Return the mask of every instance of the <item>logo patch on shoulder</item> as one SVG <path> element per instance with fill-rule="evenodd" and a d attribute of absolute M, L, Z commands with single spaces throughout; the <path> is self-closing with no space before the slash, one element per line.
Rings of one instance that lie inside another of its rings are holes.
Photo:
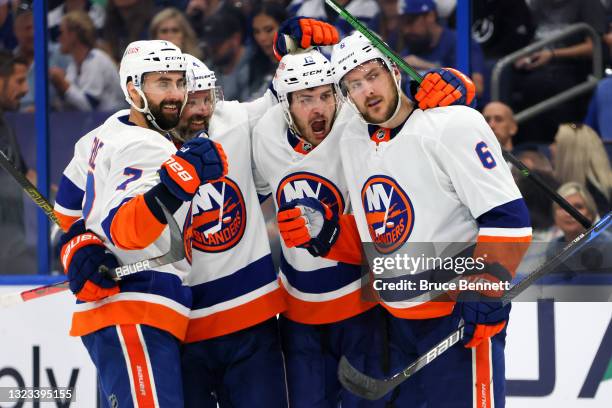
<path fill-rule="evenodd" d="M 386 254 L 394 251 L 406 242 L 412 231 L 414 224 L 414 210 L 411 201 L 395 180 L 387 176 L 371 176 L 365 183 L 361 192 L 362 202 L 368 225 L 369 233 L 378 252 Z"/>

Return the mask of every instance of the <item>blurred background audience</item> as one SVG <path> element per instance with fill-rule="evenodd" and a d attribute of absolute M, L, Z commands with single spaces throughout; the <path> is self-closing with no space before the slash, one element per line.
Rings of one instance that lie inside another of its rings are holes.
<path fill-rule="evenodd" d="M 554 104 L 552 109 L 526 119 L 525 110 L 544 100 L 585 81 L 591 74 L 597 43 L 583 33 L 552 42 L 508 64 L 497 85 L 491 79 L 493 68 L 509 55 L 534 42 L 551 38 L 576 23 L 587 23 L 601 40 L 603 55 L 602 68 L 607 75 L 612 75 L 612 0 L 472 0 L 470 74 L 478 89 L 478 105 L 503 149 L 512 152 L 553 189 L 559 189 L 594 219 L 610 211 L 612 198 L 612 172 L 609 159 L 612 149 L 612 77 L 604 75 L 597 85 L 571 100 Z M 214 72 L 227 100 L 250 101 L 262 95 L 270 85 L 277 65 L 272 49 L 273 39 L 282 21 L 296 15 L 319 18 L 334 24 L 344 36 L 353 29 L 321 0 L 48 0 L 49 103 L 51 115 L 52 183 L 58 182 L 55 170 L 66 165 L 58 151 L 72 152 L 74 141 L 125 104 L 120 90 L 117 64 L 129 42 L 140 39 L 161 39 L 173 42 L 184 51 L 204 60 Z M 34 78 L 34 26 L 31 0 L 0 0 L 0 82 L 2 86 L 0 124 L 0 147 L 20 170 L 35 179 L 33 168 L 36 147 L 33 142 Z M 410 64 L 422 72 L 439 67 L 456 67 L 456 0 L 339 0 L 340 4 L 380 36 Z M 540 188 L 513 169 L 515 179 L 527 202 L 534 228 L 534 241 L 546 242 L 569 239 L 579 228 L 571 223 Z M 10 191 L 11 183 L 2 171 L 2 204 L 0 224 L 3 236 L 19 237 L 23 230 L 23 210 L 19 208 L 20 190 Z M 498 85 L 499 100 L 491 100 L 491 89 Z M 535 251 L 531 259 L 540 259 L 545 252 Z M 24 113 L 5 113 L 17 110 Z"/>

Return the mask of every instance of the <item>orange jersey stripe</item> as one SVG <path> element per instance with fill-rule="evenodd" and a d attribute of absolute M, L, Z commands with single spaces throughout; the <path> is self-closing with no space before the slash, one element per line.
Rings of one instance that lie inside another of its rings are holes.
<path fill-rule="evenodd" d="M 145 352 L 142 345 L 142 341 L 135 325 L 120 325 L 119 329 L 125 345 L 125 352 L 128 358 L 127 364 L 133 380 L 133 387 L 132 392 L 136 399 L 138 408 L 151 407 L 155 407 L 155 402 L 151 385 L 152 373 L 149 373 Z"/>
<path fill-rule="evenodd" d="M 54 209 L 54 213 L 58 220 L 59 220 L 60 228 L 64 231 L 68 231 L 68 230 L 73 223 L 77 221 L 80 217 L 75 216 L 71 216 L 63 214 Z"/>
<path fill-rule="evenodd" d="M 477 239 L 477 244 L 474 253 L 474 258 L 484 257 L 487 263 L 498 263 L 504 267 L 513 277 L 517 269 L 529 247 L 531 242 L 531 235 L 519 237 L 493 236 L 479 235 Z"/>
<path fill-rule="evenodd" d="M 138 195 L 127 202 L 118 209 L 112 221 L 110 230 L 113 242 L 118 248 L 126 250 L 135 250 L 145 248 L 154 242 L 162 233 L 166 225 L 159 222 L 150 210 L 145 201 L 143 195 Z"/>
<path fill-rule="evenodd" d="M 189 321 L 187 317 L 166 306 L 156 304 L 144 301 L 125 300 L 104 304 L 94 309 L 83 311 L 73 313 L 72 324 L 70 332 L 70 336 L 83 336 L 109 326 L 125 324 L 142 324 L 152 326 L 168 332 L 180 340 L 184 339 Z"/>
<path fill-rule="evenodd" d="M 330 259 L 349 264 L 359 265 L 363 263 L 363 252 L 360 238 L 356 223 L 353 215 L 348 214 L 344 214 L 339 217 L 340 234 L 338 238 L 325 258 Z"/>
<path fill-rule="evenodd" d="M 190 343 L 217 337 L 236 332 L 255 325 L 273 317 L 282 312 L 285 308 L 285 300 L 281 289 L 278 288 L 271 292 L 239 306 L 207 316 L 190 320 L 185 339 L 185 343 Z"/>
<path fill-rule="evenodd" d="M 420 305 L 408 308 L 395 308 L 381 302 L 381 305 L 387 309 L 392 315 L 398 318 L 414 320 L 440 317 L 450 315 L 454 307 L 455 302 L 450 301 L 438 302 L 431 301 Z"/>
<path fill-rule="evenodd" d="M 475 363 L 473 368 L 476 372 L 475 378 L 476 382 L 473 396 L 474 400 L 474 407 L 483 408 L 491 408 L 493 404 L 492 399 L 493 399 L 492 384 L 491 339 L 489 338 L 483 341 L 472 351 L 475 355 Z"/>
<path fill-rule="evenodd" d="M 285 293 L 287 305 L 287 310 L 282 314 L 287 318 L 293 321 L 305 324 L 323 324 L 332 323 L 347 319 L 369 310 L 377 304 L 376 302 L 367 302 L 362 299 L 363 295 L 361 290 L 357 290 L 341 297 L 332 300 L 319 302 L 310 302 L 299 299 L 289 294 L 279 279 L 279 282 Z"/>

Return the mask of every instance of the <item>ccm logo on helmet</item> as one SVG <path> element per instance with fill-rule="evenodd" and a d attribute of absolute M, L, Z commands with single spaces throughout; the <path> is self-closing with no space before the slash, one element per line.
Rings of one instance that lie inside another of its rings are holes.
<path fill-rule="evenodd" d="M 171 157 L 171 158 L 166 161 L 167 168 L 171 169 L 174 173 L 178 175 L 179 178 L 184 181 L 189 181 L 193 179 L 193 177 L 183 168 L 181 164 L 177 162 L 174 158 Z"/>
<path fill-rule="evenodd" d="M 319 69 L 321 70 L 315 70 L 303 73 L 302 77 L 303 76 L 307 76 L 319 74 L 323 72 L 323 70 Z"/>

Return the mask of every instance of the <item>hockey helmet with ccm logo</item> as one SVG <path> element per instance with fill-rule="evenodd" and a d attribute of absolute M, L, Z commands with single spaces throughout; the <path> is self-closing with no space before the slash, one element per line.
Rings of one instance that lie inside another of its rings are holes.
<path fill-rule="evenodd" d="M 273 80 L 273 86 L 283 110 L 285 118 L 290 128 L 297 134 L 299 133 L 294 123 L 290 110 L 288 95 L 293 92 L 325 85 L 333 85 L 334 81 L 329 60 L 323 54 L 316 50 L 312 49 L 304 52 L 292 54 L 286 54 L 280 61 Z M 336 115 L 339 109 L 336 108 Z"/>

